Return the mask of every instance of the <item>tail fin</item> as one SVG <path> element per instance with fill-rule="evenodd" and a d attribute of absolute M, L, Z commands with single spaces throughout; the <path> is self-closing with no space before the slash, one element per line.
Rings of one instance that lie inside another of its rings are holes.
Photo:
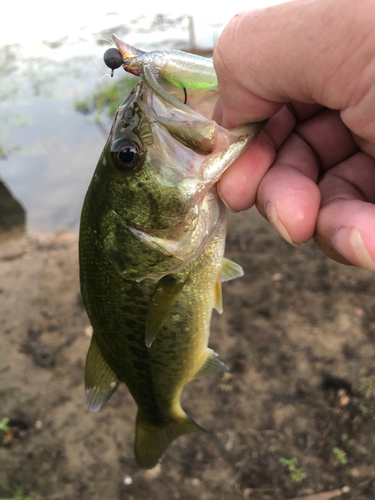
<path fill-rule="evenodd" d="M 207 432 L 193 420 L 186 415 L 175 419 L 163 426 L 157 426 L 145 421 L 141 420 L 138 413 L 136 424 L 135 456 L 137 462 L 140 467 L 148 469 L 155 467 L 159 459 L 172 441 L 178 437 L 193 432 Z"/>

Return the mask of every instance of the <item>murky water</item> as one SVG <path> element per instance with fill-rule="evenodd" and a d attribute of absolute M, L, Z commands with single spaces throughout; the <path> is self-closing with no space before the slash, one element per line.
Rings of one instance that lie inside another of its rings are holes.
<path fill-rule="evenodd" d="M 91 64 L 92 58 L 88 57 L 72 58 L 60 63 L 44 57 L 28 63 L 28 69 L 18 68 L 8 75 L 6 79 L 8 97 L 0 103 L 1 122 L 6 126 L 1 132 L 0 142 L 5 157 L 0 165 L 0 172 L 2 177 L 27 210 L 29 230 L 47 232 L 63 228 L 73 230 L 77 228 L 79 210 L 87 184 L 98 157 L 104 139 L 89 117 L 85 117 L 77 113 L 74 108 L 74 100 L 79 96 L 90 92 L 101 75 L 99 69 Z"/>
<path fill-rule="evenodd" d="M 55 41 L 41 43 L 31 58 L 27 53 L 27 47 L 15 44 L 4 46 L 0 58 L 1 79 L 0 102 L 0 115 L 2 126 L 0 133 L 0 145 L 1 149 L 0 176 L 27 210 L 28 230 L 32 232 L 52 232 L 62 229 L 77 231 L 80 213 L 84 195 L 109 131 L 111 120 L 104 110 L 98 123 L 93 114 L 84 115 L 75 109 L 75 102 L 89 99 L 98 88 L 102 90 L 114 81 L 104 75 L 105 66 L 102 62 L 102 56 L 108 44 L 99 46 L 94 39 L 109 38 L 114 31 L 135 45 L 143 39 L 142 48 L 161 46 L 168 48 L 189 46 L 187 18 L 171 18 L 164 16 L 153 17 L 128 23 L 134 27 L 130 36 L 131 29 L 116 25 L 99 32 L 85 35 L 82 39 L 67 36 Z M 121 70 L 116 73 L 116 79 L 126 78 Z"/>
<path fill-rule="evenodd" d="M 27 211 L 27 227 L 30 232 L 54 232 L 61 229 L 78 231 L 79 217 L 84 195 L 109 131 L 111 121 L 105 110 L 98 121 L 94 114 L 83 114 L 76 111 L 75 102 L 88 100 L 97 89 L 104 89 L 114 81 L 107 76 L 103 76 L 106 68 L 102 60 L 103 53 L 109 45 L 98 45 L 98 39 L 108 39 L 114 31 L 129 43 L 145 50 L 160 48 L 188 48 L 192 41 L 191 32 L 189 38 L 189 17 L 185 15 L 144 14 L 142 6 L 137 7 L 132 4 L 133 19 L 113 12 L 95 19 L 87 18 L 87 24 L 79 29 L 77 22 L 70 21 L 65 25 L 56 18 L 54 32 L 59 38 L 47 40 L 39 39 L 34 29 L 27 38 L 23 30 L 18 32 L 25 38 L 19 43 L 14 43 L 13 31 L 9 30 L 9 43 L 2 46 L 0 53 L 0 176 Z M 212 48 L 222 29 L 236 11 L 244 10 L 240 0 L 236 0 L 226 11 L 219 9 L 210 15 L 199 9 L 200 15 L 194 15 L 195 41 L 198 47 Z M 127 76 L 119 69 L 114 77 L 121 80 Z M 4 41 L 5 31 L 1 29 L 0 40 Z M 252 6 L 256 6 L 263 0 L 255 0 Z M 64 26 L 70 32 L 62 36 Z M 126 94 L 119 99 L 119 103 L 125 98 Z"/>

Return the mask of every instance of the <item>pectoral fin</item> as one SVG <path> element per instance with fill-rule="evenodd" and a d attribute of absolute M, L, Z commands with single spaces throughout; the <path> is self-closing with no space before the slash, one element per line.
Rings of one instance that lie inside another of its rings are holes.
<path fill-rule="evenodd" d="M 222 291 L 221 278 L 220 274 L 219 274 L 216 281 L 214 292 L 214 306 L 217 311 L 221 314 L 223 312 L 222 299 Z"/>
<path fill-rule="evenodd" d="M 93 335 L 86 359 L 85 378 L 85 385 L 86 399 L 88 407 L 91 412 L 98 412 L 106 403 L 115 390 L 117 389 L 120 382 L 115 374 L 105 360 L 100 350 L 96 340 L 95 335 Z"/>
<path fill-rule="evenodd" d="M 221 280 L 222 282 L 229 281 L 236 278 L 243 276 L 244 274 L 243 268 L 238 264 L 226 258 L 223 258 L 223 260 L 221 270 Z"/>
<path fill-rule="evenodd" d="M 220 373 L 224 371 L 228 371 L 229 367 L 222 362 L 217 355 L 212 349 L 207 349 L 207 355 L 206 359 L 198 371 L 193 378 L 195 379 L 203 377 L 208 375 Z"/>
<path fill-rule="evenodd" d="M 147 348 L 151 346 L 156 336 L 183 288 L 185 282 L 176 282 L 176 279 L 171 275 L 167 275 L 160 280 L 151 298 L 146 319 L 146 336 L 145 340 Z"/>

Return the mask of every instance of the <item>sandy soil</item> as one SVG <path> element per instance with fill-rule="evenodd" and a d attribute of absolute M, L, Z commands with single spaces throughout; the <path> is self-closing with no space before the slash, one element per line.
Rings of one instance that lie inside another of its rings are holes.
<path fill-rule="evenodd" d="M 375 316 L 373 293 L 375 278 L 370 272 L 342 266 L 328 260 L 311 243 L 298 248 L 291 248 L 254 212 L 231 216 L 226 255 L 244 266 L 245 277 L 224 285 L 224 314 L 213 316 L 210 345 L 231 368 L 231 372 L 192 382 L 184 389 L 183 406 L 196 421 L 211 432 L 206 435 L 189 435 L 174 441 L 155 470 L 145 472 L 136 467 L 133 456 L 135 405 L 125 386 L 121 387 L 101 412 L 91 415 L 86 408 L 83 386 L 84 362 L 90 339 L 90 327 L 79 293 L 77 243 L 75 236 L 64 234 L 48 237 L 25 236 L 0 246 L 0 418 L 10 418 L 8 432 L 0 431 L 0 498 L 11 498 L 18 488 L 32 500 L 215 500 L 219 499 L 286 500 L 315 494 L 314 500 L 329 500 L 322 492 L 345 488 L 341 499 L 373 500 L 375 496 Z"/>

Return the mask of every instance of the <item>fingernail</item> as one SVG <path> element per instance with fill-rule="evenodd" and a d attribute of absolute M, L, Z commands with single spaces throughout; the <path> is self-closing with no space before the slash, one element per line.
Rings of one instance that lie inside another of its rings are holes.
<path fill-rule="evenodd" d="M 277 215 L 276 208 L 272 202 L 267 202 L 265 205 L 265 209 L 268 218 L 276 230 L 282 238 L 292 245 L 297 247 L 301 245 L 301 243 L 295 243 L 291 238 L 289 234 L 283 225 L 280 221 Z"/>
<path fill-rule="evenodd" d="M 342 255 L 346 259 L 350 262 L 353 262 L 353 253 L 358 261 L 354 263 L 368 270 L 375 271 L 375 264 L 364 245 L 361 235 L 357 229 L 344 227 L 337 230 L 332 238 L 332 244 L 336 251 Z"/>
<path fill-rule="evenodd" d="M 228 209 L 230 211 L 233 213 L 239 213 L 239 211 L 232 208 L 226 201 L 222 196 L 220 188 L 220 181 L 218 184 L 218 192 L 221 199 L 224 204 Z"/>

